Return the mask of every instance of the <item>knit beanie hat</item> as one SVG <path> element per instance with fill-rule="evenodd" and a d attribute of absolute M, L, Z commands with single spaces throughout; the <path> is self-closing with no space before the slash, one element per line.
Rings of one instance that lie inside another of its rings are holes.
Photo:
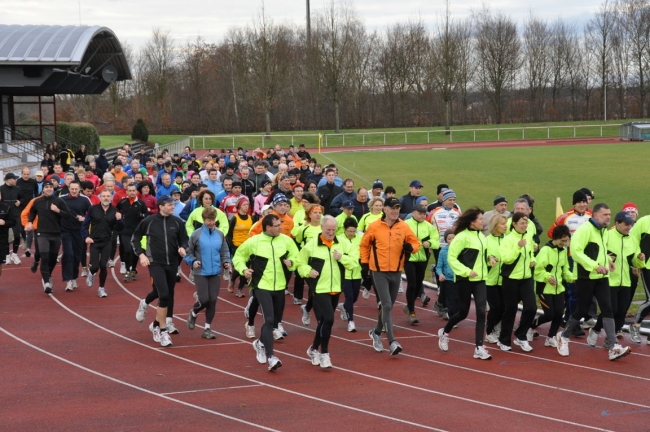
<path fill-rule="evenodd" d="M 581 190 L 577 190 L 573 195 L 573 205 L 580 202 L 588 202 L 587 195 Z"/>

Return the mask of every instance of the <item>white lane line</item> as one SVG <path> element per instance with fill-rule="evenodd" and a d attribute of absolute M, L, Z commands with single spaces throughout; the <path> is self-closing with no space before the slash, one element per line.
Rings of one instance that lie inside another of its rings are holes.
<path fill-rule="evenodd" d="M 321 398 L 302 393 L 259 381 L 221 369 L 191 360 L 164 350 L 160 350 L 125 336 L 101 326 L 81 315 L 69 308 L 55 297 L 53 293 L 48 295 L 66 311 L 93 326 L 101 330 L 134 344 L 188 363 L 246 381 L 300 397 L 346 409 L 396 422 L 405 424 L 416 427 L 443 432 L 443 430 L 433 427 L 366 410 L 338 403 Z M 242 339 L 230 338 L 241 341 L 248 342 Z M 301 359 L 307 362 L 308 359 Z M 298 356 L 293 357 L 300 358 Z"/>
<path fill-rule="evenodd" d="M 251 385 L 237 386 L 225 387 L 205 389 L 194 390 L 174 392 L 162 393 L 160 394 L 165 395 L 184 394 L 193 393 L 208 392 L 224 390 L 238 389 L 254 387 L 261 387 L 261 385 L 253 384 Z"/>
<path fill-rule="evenodd" d="M 0 331 L 17 341 L 33 349 L 53 358 L 84 371 L 130 388 L 157 397 L 176 403 L 199 410 L 204 412 L 222 417 L 230 420 L 248 425 L 257 428 L 270 431 L 276 430 L 250 422 L 193 404 L 172 398 L 164 394 L 158 393 L 109 376 L 66 359 L 32 344 L 22 339 L 1 327 Z"/>
<path fill-rule="evenodd" d="M 517 413 L 531 416 L 548 420 L 596 430 L 603 430 L 602 428 L 576 423 L 570 421 L 547 417 L 547 416 L 518 410 L 511 408 L 453 395 L 415 386 L 367 374 L 349 369 L 334 367 L 335 368 L 352 374 L 359 375 L 364 377 L 405 387 L 469 402 Z M 409 357 L 427 361 L 445 366 L 449 366 L 469 371 L 525 383 L 532 384 L 555 390 L 562 390 L 571 393 L 627 404 L 630 402 L 597 396 L 568 389 L 562 389 L 555 386 L 547 385 L 509 377 L 446 363 L 411 355 L 406 355 Z M 370 347 L 367 343 L 351 340 L 331 334 L 333 338 Z M 308 330 L 313 333 L 315 330 L 305 326 L 283 321 L 283 323 L 299 328 Z M 308 359 L 286 352 L 278 350 L 274 348 L 275 351 L 291 357 L 307 361 Z M 222 301 L 243 309 L 240 305 L 221 297 Z M 647 406 L 636 404 L 631 404 L 645 408 Z M 182 276 L 191 283 L 182 271 Z"/>
<path fill-rule="evenodd" d="M 156 349 L 163 350 L 175 349 L 194 348 L 211 347 L 215 346 L 232 345 L 240 345 L 246 343 L 243 341 L 237 341 L 235 342 L 213 343 L 211 344 L 209 343 L 193 345 L 174 345 L 170 347 L 165 347 L 167 348 L 161 347 L 160 347 Z"/>
<path fill-rule="evenodd" d="M 326 154 L 322 153 L 318 155 L 324 157 L 327 159 L 336 164 L 336 166 L 341 168 L 350 173 L 356 177 L 362 180 L 368 184 L 372 184 L 374 182 L 370 180 L 369 180 L 362 176 L 361 176 L 356 172 L 349 169 L 338 162 L 325 155 Z"/>

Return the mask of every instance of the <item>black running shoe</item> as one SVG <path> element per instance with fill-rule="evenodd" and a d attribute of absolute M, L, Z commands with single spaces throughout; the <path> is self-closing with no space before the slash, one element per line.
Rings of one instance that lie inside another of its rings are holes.
<path fill-rule="evenodd" d="M 176 282 L 180 282 L 181 280 L 181 276 L 178 272 L 176 275 Z"/>
<path fill-rule="evenodd" d="M 30 269 L 32 273 L 36 273 L 37 269 L 38 269 L 39 262 L 38 261 L 34 261 Z"/>

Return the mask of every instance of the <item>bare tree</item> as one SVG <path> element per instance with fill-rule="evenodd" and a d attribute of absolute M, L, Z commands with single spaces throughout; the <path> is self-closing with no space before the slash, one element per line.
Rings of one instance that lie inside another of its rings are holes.
<path fill-rule="evenodd" d="M 492 14 L 488 9 L 483 9 L 476 17 L 477 54 L 479 67 L 478 76 L 478 85 L 486 96 L 494 109 L 495 123 L 500 124 L 503 119 L 503 105 L 506 92 L 513 87 L 518 72 L 521 64 L 521 43 L 519 39 L 515 22 L 501 13 Z"/>
<path fill-rule="evenodd" d="M 627 118 L 627 103 L 626 101 L 630 76 L 630 67 L 633 60 L 632 49 L 632 44 L 630 40 L 630 35 L 626 24 L 627 16 L 617 4 L 612 11 L 614 22 L 611 41 L 612 45 L 611 55 L 612 61 L 612 75 L 614 88 L 618 101 L 618 116 L 622 119 Z"/>
<path fill-rule="evenodd" d="M 618 7 L 620 14 L 619 25 L 624 27 L 626 32 L 629 45 L 630 66 L 633 70 L 633 78 L 638 89 L 638 116 L 645 117 L 646 113 L 647 86 L 648 56 L 650 48 L 650 5 L 648 0 L 621 0 Z"/>
<path fill-rule="evenodd" d="M 600 81 L 601 92 L 600 109 L 601 114 L 604 114 L 605 92 L 605 88 L 609 81 L 612 66 L 611 62 L 612 46 L 612 40 L 615 23 L 615 18 L 609 1 L 605 0 L 600 9 L 588 23 L 585 28 L 585 41 L 588 50 L 592 53 L 596 60 L 594 65 L 596 73 Z"/>
<path fill-rule="evenodd" d="M 545 90 L 552 76 L 551 57 L 552 53 L 551 48 L 552 35 L 547 22 L 536 17 L 531 14 L 524 27 L 523 38 L 523 49 L 524 65 L 523 72 L 524 78 L 528 87 L 529 97 L 529 113 L 532 121 L 541 121 L 543 118 L 543 109 L 545 100 Z"/>
<path fill-rule="evenodd" d="M 146 96 L 151 101 L 152 109 L 149 114 L 156 119 L 158 124 L 166 134 L 169 132 L 171 120 L 171 101 L 169 97 L 172 85 L 172 79 L 173 69 L 176 58 L 174 43 L 169 31 L 155 28 L 152 33 L 151 39 L 147 40 L 141 52 L 141 72 Z"/>
<path fill-rule="evenodd" d="M 312 30 L 309 62 L 315 72 L 315 78 L 333 105 L 334 111 L 334 129 L 337 134 L 340 130 L 340 102 L 348 82 L 353 58 L 351 54 L 354 43 L 354 35 L 361 24 L 350 6 L 342 3 L 337 4 L 335 0 L 331 0 L 327 8 L 316 17 L 315 26 Z"/>
<path fill-rule="evenodd" d="M 431 48 L 428 71 L 434 88 L 444 103 L 444 119 L 445 129 L 449 134 L 451 123 L 451 112 L 452 102 L 459 90 L 461 83 L 460 75 L 463 69 L 461 64 L 463 60 L 462 45 L 462 26 L 451 19 L 450 14 L 449 2 L 447 0 L 445 14 L 441 22 L 436 26 L 431 43 Z"/>
<path fill-rule="evenodd" d="M 583 51 L 581 42 L 574 26 L 563 26 L 562 33 L 556 32 L 555 36 L 557 40 L 556 44 L 562 45 L 564 48 L 556 48 L 555 52 L 561 53 L 561 65 L 557 68 L 566 72 L 562 75 L 566 79 L 571 101 L 570 119 L 575 120 L 579 118 L 578 109 L 578 98 L 581 87 L 583 64 Z M 556 78 L 554 73 L 554 83 L 562 78 Z"/>

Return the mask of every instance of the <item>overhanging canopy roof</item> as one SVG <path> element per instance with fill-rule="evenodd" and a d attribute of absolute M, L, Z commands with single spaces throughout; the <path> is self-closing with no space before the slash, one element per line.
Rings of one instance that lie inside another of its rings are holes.
<path fill-rule="evenodd" d="M 109 28 L 97 26 L 86 26 L 6 25 L 0 24 L 0 93 L 15 95 L 91 94 L 98 94 L 103 92 L 111 82 L 131 79 L 131 74 L 123 51 L 118 39 Z"/>

